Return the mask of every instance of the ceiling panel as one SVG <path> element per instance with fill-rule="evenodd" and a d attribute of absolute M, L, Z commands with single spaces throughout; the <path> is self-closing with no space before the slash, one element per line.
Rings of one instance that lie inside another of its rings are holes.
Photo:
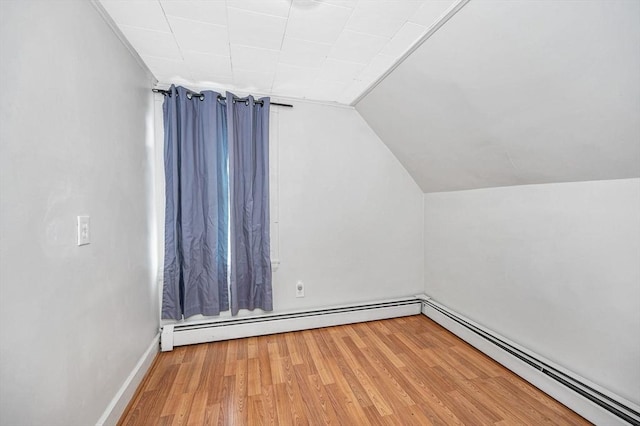
<path fill-rule="evenodd" d="M 269 1 L 261 0 L 226 0 L 226 4 L 230 7 L 249 11 L 286 18 L 288 17 L 291 4 L 290 0 L 273 0 Z"/>
<path fill-rule="evenodd" d="M 309 98 L 321 101 L 336 101 L 344 92 L 349 84 L 342 81 L 326 80 L 322 78 L 317 78 L 313 85 L 307 88 L 305 92 Z"/>
<path fill-rule="evenodd" d="M 361 63 L 343 61 L 332 59 L 325 60 L 325 62 L 320 71 L 320 75 L 323 80 L 340 81 L 348 83 L 356 78 L 362 71 L 367 66 Z"/>
<path fill-rule="evenodd" d="M 143 60 L 152 72 L 157 78 L 161 78 L 166 81 L 171 81 L 179 79 L 193 80 L 193 76 L 186 63 L 181 60 L 173 60 L 149 56 L 142 56 Z"/>
<path fill-rule="evenodd" d="M 287 27 L 287 35 L 295 38 L 312 41 L 320 43 L 327 43 L 332 44 L 338 39 L 353 9 L 309 0 L 294 0 L 289 16 L 289 21 Z"/>
<path fill-rule="evenodd" d="M 172 16 L 219 25 L 226 26 L 227 24 L 226 6 L 225 1 L 221 0 L 206 1 L 204 0 L 161 0 L 161 6 L 167 16 Z"/>
<path fill-rule="evenodd" d="M 248 11 L 243 9 L 227 8 L 229 24 L 229 38 L 231 43 L 275 50 L 280 50 L 287 22 L 286 18 L 263 14 Z"/>
<path fill-rule="evenodd" d="M 307 40 L 298 39 L 289 36 L 285 36 L 282 49 L 279 58 L 279 62 L 287 64 L 305 67 L 320 67 L 326 59 L 333 45 L 329 44 L 312 42 Z"/>
<path fill-rule="evenodd" d="M 347 104 L 353 99 L 357 97 L 365 90 L 366 90 L 369 84 L 368 81 L 357 80 L 353 80 L 349 85 L 345 87 L 336 100 L 338 102 Z"/>
<path fill-rule="evenodd" d="M 390 38 L 360 33 L 346 30 L 341 33 L 329 54 L 329 58 L 346 61 L 357 62 L 364 64 L 368 64 L 376 54 L 380 52 L 390 40 Z"/>
<path fill-rule="evenodd" d="M 234 84 L 239 90 L 251 92 L 263 90 L 266 88 L 270 89 L 273 83 L 275 75 L 275 72 L 259 72 L 239 70 L 233 72 Z"/>
<path fill-rule="evenodd" d="M 114 21 L 119 25 L 130 26 L 164 32 L 171 32 L 169 27 L 166 21 L 164 12 L 159 2 L 146 0 L 133 0 L 129 1 L 117 0 L 103 0 L 101 3 Z"/>
<path fill-rule="evenodd" d="M 380 36 L 388 38 L 392 37 L 417 9 L 421 6 L 423 2 L 414 0 L 400 1 L 378 0 L 374 1 L 360 1 L 353 11 L 346 25 L 346 29 L 358 32 Z"/>
<path fill-rule="evenodd" d="M 308 67 L 300 67 L 288 64 L 280 63 L 279 62 L 272 89 L 273 93 L 277 93 L 285 96 L 304 97 L 305 90 L 313 86 L 320 72 L 320 68 Z"/>
<path fill-rule="evenodd" d="M 381 53 L 381 54 L 376 55 L 373 59 L 356 79 L 359 82 L 363 82 L 367 83 L 376 80 L 386 72 L 395 62 L 397 58 L 395 56 L 385 55 Z"/>
<path fill-rule="evenodd" d="M 185 62 L 194 80 L 200 82 L 207 82 L 216 84 L 215 88 L 221 88 L 228 84 L 233 84 L 233 77 L 231 65 L 231 60 L 229 56 L 225 56 L 213 55 L 195 52 L 185 52 Z"/>
<path fill-rule="evenodd" d="M 429 25 L 456 0 L 152 0 L 101 0 L 102 4 L 130 43 L 145 61 L 162 86 L 179 81 L 196 86 L 219 85 L 218 89 L 243 90 L 247 88 L 265 94 L 326 100 L 349 104 L 357 98 L 414 43 L 421 38 Z"/>
<path fill-rule="evenodd" d="M 229 41 L 227 27 L 172 16 L 167 17 L 177 43 L 182 51 L 188 51 L 229 56 Z"/>
<path fill-rule="evenodd" d="M 349 8 L 355 8 L 358 2 L 358 0 L 322 0 L 324 3 L 329 4 L 336 6 L 339 6 Z"/>
<path fill-rule="evenodd" d="M 232 53 L 232 63 L 234 72 L 239 70 L 246 71 L 250 71 L 264 73 L 275 73 L 276 68 L 280 52 L 279 50 L 272 50 L 240 45 L 232 45 L 231 49 Z"/>
<path fill-rule="evenodd" d="M 398 32 L 393 37 L 390 42 L 387 43 L 380 53 L 383 55 L 398 57 L 402 56 L 413 44 L 417 40 L 424 34 L 428 27 L 410 22 L 405 22 Z"/>
<path fill-rule="evenodd" d="M 136 49 L 141 56 L 151 56 L 176 60 L 183 60 L 182 55 L 173 34 L 171 33 L 155 31 L 136 27 L 124 26 L 119 27 L 127 39 Z"/>

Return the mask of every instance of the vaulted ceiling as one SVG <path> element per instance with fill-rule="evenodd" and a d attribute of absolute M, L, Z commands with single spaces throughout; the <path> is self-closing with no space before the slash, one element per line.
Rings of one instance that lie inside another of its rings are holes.
<path fill-rule="evenodd" d="M 258 94 L 353 104 L 426 193 L 500 186 L 640 177 L 640 0 L 192 0 L 98 0 L 161 84 L 173 83 Z"/>
<path fill-rule="evenodd" d="M 425 192 L 446 191 L 512 185 L 640 177 L 640 0 L 567 1 L 493 1 L 471 0 L 366 96 L 356 108 L 407 169 Z"/>

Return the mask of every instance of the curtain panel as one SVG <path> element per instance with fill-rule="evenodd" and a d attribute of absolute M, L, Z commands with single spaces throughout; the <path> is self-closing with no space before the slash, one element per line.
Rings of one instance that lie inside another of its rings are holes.
<path fill-rule="evenodd" d="M 203 101 L 197 98 L 190 99 L 185 88 L 172 86 L 170 96 L 166 96 L 163 107 L 165 140 L 164 159 L 166 187 L 164 281 L 162 311 L 162 319 L 179 319 L 197 314 L 214 315 L 229 309 L 227 278 L 228 240 L 228 154 L 226 130 L 226 108 L 217 101 L 217 92 L 205 92 Z"/>
<path fill-rule="evenodd" d="M 270 102 L 268 98 L 261 98 L 262 105 L 257 104 L 251 95 L 243 101 L 229 102 L 235 96 L 227 91 L 227 107 L 229 150 L 231 227 L 230 287 L 232 315 L 236 315 L 240 309 L 252 309 L 259 308 L 266 311 L 272 311 L 272 275 L 270 258 L 269 207 L 269 150 L 268 146 Z"/>
<path fill-rule="evenodd" d="M 172 86 L 163 104 L 164 128 L 164 162 L 166 189 L 164 278 L 162 312 L 162 319 L 180 319 L 199 314 L 213 316 L 231 308 L 232 314 L 237 314 L 239 309 L 255 309 L 272 310 L 271 274 L 269 228 L 269 162 L 268 155 L 269 113 L 269 98 L 260 99 L 262 106 L 251 97 L 241 99 L 227 92 L 225 101 L 215 91 L 205 91 L 199 96 L 182 87 Z"/>

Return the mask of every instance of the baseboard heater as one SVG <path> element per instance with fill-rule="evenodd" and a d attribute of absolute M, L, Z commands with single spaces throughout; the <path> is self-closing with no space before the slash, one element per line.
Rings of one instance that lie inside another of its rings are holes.
<path fill-rule="evenodd" d="M 161 351 L 169 351 L 177 346 L 280 333 L 362 322 L 420 314 L 422 310 L 422 301 L 414 296 L 406 298 L 390 300 L 372 303 L 347 305 L 321 309 L 316 309 L 278 314 L 270 314 L 255 316 L 207 321 L 198 321 L 164 325 L 161 331 Z"/>
<path fill-rule="evenodd" d="M 479 326 L 426 296 L 423 300 L 423 313 L 456 334 L 463 339 L 527 380 L 593 422 L 597 424 L 611 424 L 611 419 L 618 419 L 632 425 L 640 425 L 640 415 L 638 407 L 618 396 L 612 396 L 610 392 L 597 389 L 598 386 L 588 382 L 587 380 L 553 365 L 550 361 L 543 360 L 501 337 Z M 495 355 L 499 350 L 535 369 L 545 376 L 589 401 L 606 412 L 589 408 L 581 410 L 584 404 L 574 404 L 577 398 L 570 397 L 563 400 L 551 391 L 555 386 L 543 389 L 539 382 L 535 383 L 515 369 L 498 359 Z M 451 322 L 458 325 L 459 332 L 450 327 Z M 476 337 L 468 339 L 468 333 L 464 333 L 465 329 Z M 482 341 L 489 343 L 493 350 L 482 344 Z"/>

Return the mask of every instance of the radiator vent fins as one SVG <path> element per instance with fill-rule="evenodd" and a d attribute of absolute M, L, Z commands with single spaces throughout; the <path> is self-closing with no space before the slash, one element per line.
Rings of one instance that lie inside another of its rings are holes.
<path fill-rule="evenodd" d="M 625 421 L 635 426 L 640 426 L 640 413 L 632 408 L 620 402 L 615 400 L 590 386 L 560 371 L 541 360 L 533 357 L 501 339 L 481 329 L 475 325 L 439 305 L 434 303 L 429 300 L 424 300 L 423 306 L 431 308 L 476 334 L 484 339 L 546 375 L 596 404 L 611 413 Z"/>

